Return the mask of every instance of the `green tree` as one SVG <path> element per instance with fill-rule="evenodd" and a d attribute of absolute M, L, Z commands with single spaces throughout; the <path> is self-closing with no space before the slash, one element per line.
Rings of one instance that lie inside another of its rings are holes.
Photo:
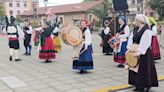
<path fill-rule="evenodd" d="M 99 19 L 99 24 L 102 24 L 103 22 L 104 17 L 108 16 L 109 9 L 112 7 L 112 3 L 110 1 L 112 0 L 103 0 L 102 5 L 99 5 L 101 6 L 95 9 L 91 10 L 91 14 L 92 13 L 98 17 Z"/>
<path fill-rule="evenodd" d="M 83 0 L 83 2 L 87 2 L 94 1 L 96 0 Z"/>
<path fill-rule="evenodd" d="M 148 6 L 154 10 L 158 10 L 157 11 L 160 17 L 160 19 L 161 21 L 164 17 L 164 0 L 150 0 L 147 4 Z"/>
<path fill-rule="evenodd" d="M 4 18 L 4 14 L 5 12 L 4 11 L 3 4 L 0 4 L 0 22 L 2 22 Z"/>

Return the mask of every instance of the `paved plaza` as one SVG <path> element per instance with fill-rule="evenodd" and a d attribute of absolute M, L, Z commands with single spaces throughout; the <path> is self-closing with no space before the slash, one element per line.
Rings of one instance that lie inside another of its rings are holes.
<path fill-rule="evenodd" d="M 94 53 L 93 55 L 94 59 L 94 70 L 89 71 L 89 73 L 85 74 L 80 74 L 76 71 L 72 69 L 72 61 L 71 57 L 72 53 L 72 47 L 64 44 L 63 42 L 62 47 L 62 52 L 58 53 L 57 54 L 57 58 L 54 62 L 47 64 L 44 63 L 38 59 L 38 53 L 37 48 L 33 46 L 32 52 L 33 51 L 31 56 L 25 56 L 21 55 L 22 60 L 24 61 L 17 62 L 13 61 L 9 61 L 8 42 L 7 37 L 5 36 L 0 36 L 0 92 L 106 92 L 102 90 L 105 89 L 116 86 L 127 84 L 128 80 L 128 71 L 124 69 L 116 68 L 117 64 L 113 62 L 113 57 L 111 56 L 106 56 L 101 54 L 102 50 L 99 46 L 101 40 L 99 36 L 97 34 L 93 34 L 92 36 Z M 158 72 L 158 76 L 160 77 L 164 76 L 164 49 L 161 48 L 162 58 L 162 60 L 158 61 L 157 60 L 156 67 Z M 160 81 L 159 83 L 159 87 L 157 88 L 152 88 L 152 92 L 164 92 L 164 81 Z M 133 88 L 129 88 L 131 89 L 126 89 L 115 92 L 132 92 Z M 20 42 L 21 46 L 21 50 L 20 54 L 24 53 L 23 41 Z M 163 46 L 164 44 L 164 37 L 163 35 L 159 43 Z"/>

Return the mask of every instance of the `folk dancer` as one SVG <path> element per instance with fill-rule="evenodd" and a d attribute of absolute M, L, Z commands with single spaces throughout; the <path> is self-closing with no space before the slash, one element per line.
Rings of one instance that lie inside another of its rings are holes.
<path fill-rule="evenodd" d="M 24 55 L 28 55 L 26 56 L 31 55 L 32 45 L 31 44 L 32 30 L 33 30 L 29 23 L 29 20 L 26 19 L 24 22 L 25 27 L 24 25 L 23 30 L 23 31 L 25 35 L 24 36 L 24 43 L 25 51 Z"/>
<path fill-rule="evenodd" d="M 149 17 L 149 20 L 151 24 L 151 29 L 153 33 L 152 41 L 151 45 L 152 53 L 154 60 L 160 60 L 161 58 L 160 50 L 160 46 L 157 38 L 157 23 L 153 17 Z"/>
<path fill-rule="evenodd" d="M 87 26 L 87 22 L 84 20 L 82 20 L 81 23 L 82 30 L 84 42 L 83 41 L 84 45 L 82 46 L 82 50 L 81 48 L 79 58 L 78 60 L 73 60 L 73 69 L 81 70 L 80 71 L 80 73 L 87 73 L 87 70 L 89 70 L 93 69 L 93 65 L 92 50 L 91 35 L 91 33 L 88 27 Z"/>
<path fill-rule="evenodd" d="M 55 46 L 55 50 L 56 52 L 60 52 L 62 48 L 61 45 L 61 43 L 59 35 L 59 31 L 60 29 L 59 28 L 60 22 L 58 22 L 58 17 L 56 17 L 56 22 L 54 24 L 53 39 L 53 42 Z"/>
<path fill-rule="evenodd" d="M 34 46 L 38 46 L 40 42 L 40 35 L 42 32 L 42 27 L 41 22 L 38 27 L 35 28 L 35 32 L 34 41 Z"/>
<path fill-rule="evenodd" d="M 24 33 L 23 32 L 19 26 L 15 24 L 15 20 L 17 20 L 12 16 L 10 16 L 9 20 L 7 16 L 5 16 L 6 24 L 7 22 L 6 27 L 6 33 L 8 34 L 9 42 L 9 49 L 10 47 L 9 51 L 10 55 L 9 60 L 12 61 L 14 56 L 16 62 L 17 61 L 22 61 L 19 57 L 19 51 L 20 47 L 19 43 L 19 39 L 24 37 Z"/>
<path fill-rule="evenodd" d="M 139 92 L 149 92 L 149 89 L 152 87 L 158 87 L 157 73 L 156 70 L 153 58 L 150 47 L 151 47 L 152 37 L 152 32 L 150 32 L 151 30 L 149 28 L 148 23 L 148 19 L 145 15 L 141 14 L 140 14 L 135 17 L 135 23 L 138 28 L 139 26 L 139 29 L 133 31 L 130 36 L 128 40 L 128 42 L 127 49 L 128 49 L 126 53 L 130 52 L 134 48 L 130 47 L 134 44 L 138 44 L 138 48 L 135 51 L 134 57 L 135 56 L 137 56 L 139 58 L 138 61 L 138 65 L 133 69 L 126 66 L 127 69 L 129 69 L 129 84 L 134 86 L 137 88 L 133 90 Z"/>
<path fill-rule="evenodd" d="M 101 41 L 100 47 L 103 47 L 103 53 L 105 53 L 107 55 L 112 55 L 113 51 L 113 50 L 109 44 L 108 42 L 110 38 L 111 39 L 112 36 L 111 31 L 109 26 L 109 22 L 110 21 L 106 20 L 104 22 L 104 29 L 101 33 L 102 43 Z"/>
<path fill-rule="evenodd" d="M 51 59 L 55 59 L 56 58 L 55 51 L 54 46 L 55 48 L 53 41 L 53 40 L 51 36 L 53 32 L 54 28 L 54 21 L 50 19 L 54 16 L 54 10 L 51 8 L 49 8 L 46 13 L 47 15 L 47 19 L 44 23 L 43 28 L 43 32 L 41 34 L 41 49 L 39 54 L 39 58 L 42 59 L 46 60 L 45 61 L 45 63 L 49 63 L 52 62 Z"/>
<path fill-rule="evenodd" d="M 115 53 L 114 56 L 114 61 L 118 63 L 120 63 L 117 67 L 123 68 L 124 67 L 125 59 L 125 53 L 127 50 L 126 45 L 127 47 L 127 40 L 129 36 L 130 32 L 129 26 L 126 24 L 126 20 L 122 17 L 121 16 L 118 20 L 118 21 L 120 25 L 120 30 L 119 28 L 117 35 L 116 33 L 116 38 L 119 38 L 120 39 L 120 43 L 118 47 L 119 48 L 115 48 L 114 53 Z"/>

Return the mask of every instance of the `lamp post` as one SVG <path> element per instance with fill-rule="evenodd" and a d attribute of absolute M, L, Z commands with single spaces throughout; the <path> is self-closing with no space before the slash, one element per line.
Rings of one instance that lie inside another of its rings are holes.
<path fill-rule="evenodd" d="M 44 0 L 45 7 L 45 11 L 46 13 L 47 9 L 48 0 Z"/>

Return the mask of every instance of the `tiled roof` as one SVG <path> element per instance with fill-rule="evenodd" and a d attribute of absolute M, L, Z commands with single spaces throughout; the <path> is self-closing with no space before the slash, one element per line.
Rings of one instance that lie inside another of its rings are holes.
<path fill-rule="evenodd" d="M 54 9 L 56 14 L 65 13 L 80 12 L 84 12 L 89 10 L 102 2 L 102 0 L 98 0 L 100 1 L 88 2 L 84 3 L 70 4 L 63 5 L 53 6 L 47 7 L 49 8 L 53 8 Z M 37 15 L 45 14 L 45 7 L 40 7 L 37 12 L 39 14 Z M 19 15 L 24 15 L 28 16 L 29 15 L 33 15 L 33 12 L 31 11 L 26 11 L 23 13 Z"/>

